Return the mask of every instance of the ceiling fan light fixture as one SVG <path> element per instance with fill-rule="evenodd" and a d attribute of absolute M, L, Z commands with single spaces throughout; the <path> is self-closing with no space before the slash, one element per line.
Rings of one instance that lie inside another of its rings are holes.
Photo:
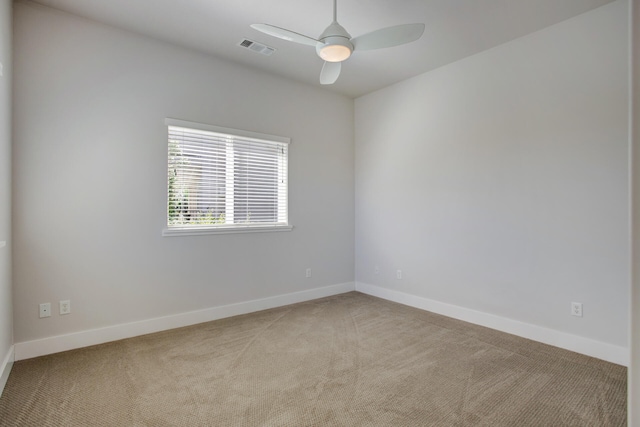
<path fill-rule="evenodd" d="M 337 0 L 333 0 L 333 20 L 318 38 L 313 38 L 293 31 L 267 24 L 251 24 L 252 28 L 268 35 L 301 44 L 315 46 L 317 55 L 325 61 L 320 76 L 320 83 L 324 85 L 333 84 L 339 76 L 342 67 L 341 63 L 349 58 L 354 50 L 371 50 L 392 47 L 412 42 L 420 38 L 424 32 L 425 24 L 406 24 L 383 28 L 354 38 L 337 21 Z"/>
<path fill-rule="evenodd" d="M 323 44 L 319 44 L 317 51 L 319 56 L 324 60 L 328 62 L 341 62 L 347 59 L 351 56 L 353 50 L 353 46 L 348 39 L 341 37 L 329 37 L 325 39 Z"/>

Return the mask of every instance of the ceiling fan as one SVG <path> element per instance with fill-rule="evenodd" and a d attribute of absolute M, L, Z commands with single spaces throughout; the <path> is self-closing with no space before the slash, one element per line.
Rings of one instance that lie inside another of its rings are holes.
<path fill-rule="evenodd" d="M 252 28 L 271 36 L 301 44 L 314 46 L 317 53 L 325 62 L 320 75 L 320 83 L 324 85 L 332 84 L 338 79 L 341 69 L 341 62 L 349 58 L 354 51 L 365 51 L 402 45 L 420 39 L 426 26 L 422 23 L 397 25 L 381 29 L 353 38 L 337 21 L 337 0 L 333 1 L 333 21 L 317 39 L 269 24 L 251 24 Z"/>

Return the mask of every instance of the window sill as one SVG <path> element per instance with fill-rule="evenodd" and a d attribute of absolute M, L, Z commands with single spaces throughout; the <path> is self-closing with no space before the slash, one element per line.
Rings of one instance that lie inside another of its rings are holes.
<path fill-rule="evenodd" d="M 212 228 L 185 227 L 183 228 L 167 228 L 163 229 L 162 234 L 163 237 L 191 236 L 201 235 L 224 234 L 254 233 L 291 231 L 294 227 L 292 225 L 279 225 L 275 226 L 228 226 Z"/>

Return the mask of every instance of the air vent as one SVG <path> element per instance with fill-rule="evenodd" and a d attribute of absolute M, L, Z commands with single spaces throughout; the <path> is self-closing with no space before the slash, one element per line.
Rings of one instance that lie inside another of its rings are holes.
<path fill-rule="evenodd" d="M 275 48 L 270 47 L 260 43 L 258 43 L 248 39 L 244 39 L 237 45 L 239 46 L 264 55 L 269 56 L 275 52 Z"/>

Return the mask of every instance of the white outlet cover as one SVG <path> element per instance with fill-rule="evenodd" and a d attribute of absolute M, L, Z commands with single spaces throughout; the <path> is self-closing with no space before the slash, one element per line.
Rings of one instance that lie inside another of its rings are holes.
<path fill-rule="evenodd" d="M 61 300 L 59 303 L 59 314 L 62 315 L 70 314 L 71 312 L 70 300 Z"/>
<path fill-rule="evenodd" d="M 571 313 L 573 316 L 582 317 L 583 315 L 583 307 L 582 303 L 576 302 L 572 302 L 571 305 Z"/>
<path fill-rule="evenodd" d="M 51 315 L 51 304 L 49 303 L 43 303 L 39 305 L 39 317 L 42 318 L 50 317 Z"/>

